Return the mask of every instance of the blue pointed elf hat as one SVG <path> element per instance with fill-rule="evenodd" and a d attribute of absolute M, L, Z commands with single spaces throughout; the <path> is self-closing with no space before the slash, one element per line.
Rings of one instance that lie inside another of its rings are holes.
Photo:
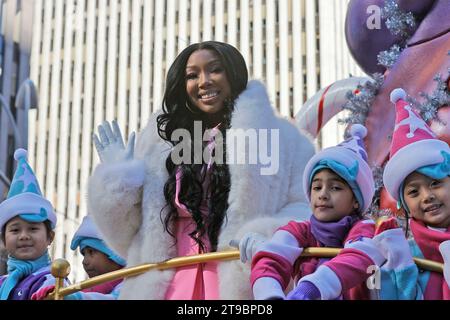
<path fill-rule="evenodd" d="M 14 158 L 18 162 L 16 171 L 13 178 L 10 189 L 7 196 L 7 199 L 0 203 L 0 230 L 3 230 L 4 225 L 10 220 L 17 216 L 29 222 L 43 222 L 46 220 L 50 220 L 52 229 L 56 227 L 56 216 L 54 212 L 53 207 L 49 201 L 43 197 L 38 182 L 34 173 L 27 161 L 27 151 L 23 149 L 17 149 L 14 154 Z"/>
<path fill-rule="evenodd" d="M 374 193 L 374 182 L 372 172 L 367 162 L 368 157 L 364 145 L 363 139 L 367 134 L 367 129 L 362 125 L 354 123 L 350 129 L 350 137 L 346 140 L 335 146 L 323 149 L 311 158 L 306 165 L 303 177 L 303 188 L 308 200 L 310 200 L 311 192 L 311 186 L 314 175 L 321 170 L 325 168 L 331 169 L 348 183 L 354 194 L 360 206 L 359 212 L 363 213 L 367 211 L 371 204 Z"/>
<path fill-rule="evenodd" d="M 108 247 L 98 229 L 91 218 L 87 214 L 83 219 L 82 223 L 76 232 L 71 242 L 71 249 L 75 250 L 79 247 L 80 251 L 87 247 L 90 247 L 99 251 L 103 253 L 111 260 L 122 266 L 126 266 L 126 260 L 121 257 L 111 249 Z"/>

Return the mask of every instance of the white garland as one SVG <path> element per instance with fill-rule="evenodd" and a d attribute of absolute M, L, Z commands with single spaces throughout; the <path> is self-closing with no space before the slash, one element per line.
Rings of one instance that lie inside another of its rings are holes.
<path fill-rule="evenodd" d="M 372 203 L 367 212 L 367 216 L 375 220 L 383 216 L 392 216 L 393 214 L 390 209 L 380 209 L 381 191 L 384 185 L 383 182 L 383 177 L 384 167 L 375 165 L 372 170 L 372 174 L 374 179 L 374 187 L 375 191 L 374 195 L 372 199 Z"/>
<path fill-rule="evenodd" d="M 401 53 L 404 49 L 405 48 L 398 45 L 399 44 L 395 44 L 388 50 L 380 52 L 377 56 L 378 64 L 383 66 L 387 69 L 391 68 L 396 62 L 398 59 Z"/>
<path fill-rule="evenodd" d="M 443 79 L 439 73 L 432 79 L 437 83 L 437 87 L 430 95 L 426 93 L 421 92 L 420 96 L 424 98 L 424 102 L 420 103 L 415 99 L 408 97 L 407 101 L 412 104 L 414 108 L 418 111 L 422 118 L 427 122 L 434 120 L 443 123 L 439 118 L 437 113 L 440 108 L 444 106 L 450 106 L 450 92 L 446 80 L 448 79 Z M 450 69 L 448 72 L 448 77 L 450 77 Z"/>
<path fill-rule="evenodd" d="M 377 57 L 378 63 L 384 67 L 389 68 L 393 66 L 404 49 L 408 40 L 417 28 L 417 23 L 414 15 L 410 12 L 405 13 L 400 10 L 396 0 L 386 0 L 385 5 L 382 10 L 382 17 L 385 21 L 386 26 L 392 35 L 401 37 L 399 43 L 395 44 L 388 50 L 380 52 Z"/>
<path fill-rule="evenodd" d="M 413 14 L 411 12 L 405 13 L 400 10 L 396 0 L 386 0 L 384 8 L 382 10 L 382 16 L 386 21 L 385 23 L 392 35 L 400 36 L 400 41 L 388 50 L 380 52 L 377 57 L 379 64 L 389 68 L 393 66 L 406 46 L 407 41 L 417 28 L 417 24 Z M 364 86 L 358 85 L 357 92 L 348 91 L 347 96 L 347 102 L 342 108 L 351 112 L 349 116 L 339 121 L 339 123 L 349 125 L 357 123 L 364 125 L 371 108 L 372 104 L 384 81 L 384 76 L 376 72 L 373 76 L 374 82 L 368 81 Z M 437 112 L 439 108 L 445 105 L 450 105 L 450 95 L 447 82 L 438 73 L 433 80 L 437 82 L 437 89 L 430 95 L 423 93 L 419 94 L 426 100 L 421 104 L 409 97 L 408 101 L 413 104 L 425 121 L 432 120 L 436 120 L 440 121 L 437 116 Z M 372 169 L 375 185 L 375 192 L 372 203 L 366 214 L 368 216 L 375 219 L 385 216 L 394 216 L 390 209 L 380 209 L 380 205 L 381 191 L 383 187 L 383 178 L 384 166 L 376 166 Z M 346 130 L 345 139 L 349 138 L 349 134 Z M 402 227 L 405 228 L 405 218 L 403 222 Z M 450 67 L 447 74 L 450 76 Z"/>
<path fill-rule="evenodd" d="M 391 33 L 396 36 L 400 36 L 404 41 L 410 37 L 415 30 L 417 26 L 416 20 L 414 16 L 410 11 L 406 13 L 401 11 L 396 0 L 386 0 L 385 5 L 382 10 L 382 18 L 386 20 L 385 24 Z"/>
<path fill-rule="evenodd" d="M 347 97 L 347 101 L 343 107 L 343 110 L 347 110 L 350 112 L 349 116 L 345 118 L 338 121 L 341 124 L 354 124 L 358 123 L 364 125 L 372 104 L 382 85 L 384 80 L 383 75 L 379 73 L 375 73 L 373 76 L 373 81 L 368 81 L 363 85 L 358 85 L 355 92 L 349 91 L 346 96 Z M 348 138 L 348 134 L 346 134 L 345 138 Z"/>

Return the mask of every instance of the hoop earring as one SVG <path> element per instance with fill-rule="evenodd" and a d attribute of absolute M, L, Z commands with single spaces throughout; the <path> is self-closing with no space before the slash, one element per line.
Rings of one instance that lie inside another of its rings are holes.
<path fill-rule="evenodd" d="M 186 101 L 185 105 L 188 110 L 193 114 L 199 114 L 199 112 L 197 111 L 193 111 L 190 107 L 188 103 Z"/>

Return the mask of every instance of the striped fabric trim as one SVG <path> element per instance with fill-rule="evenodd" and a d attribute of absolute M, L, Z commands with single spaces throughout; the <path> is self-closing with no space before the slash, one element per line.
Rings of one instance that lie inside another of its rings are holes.
<path fill-rule="evenodd" d="M 262 251 L 272 253 L 280 256 L 287 260 L 291 264 L 293 265 L 303 251 L 303 248 L 299 247 L 299 244 L 296 238 L 289 232 L 283 230 L 279 230 L 273 235 L 272 239 L 266 242 L 260 246 L 258 252 Z"/>
<path fill-rule="evenodd" d="M 377 247 L 377 246 L 374 240 L 370 238 L 366 238 L 364 237 L 358 241 L 352 242 L 347 242 L 344 247 L 344 248 L 349 249 L 355 249 L 360 251 L 366 254 L 377 266 L 381 266 L 384 263 L 385 259 L 384 257 Z"/>
<path fill-rule="evenodd" d="M 342 289 L 341 283 L 338 277 L 331 269 L 326 266 L 322 265 L 313 273 L 306 276 L 302 278 L 299 282 L 309 281 L 315 285 L 319 290 L 321 294 L 321 300 L 329 300 L 338 298 L 341 295 Z"/>

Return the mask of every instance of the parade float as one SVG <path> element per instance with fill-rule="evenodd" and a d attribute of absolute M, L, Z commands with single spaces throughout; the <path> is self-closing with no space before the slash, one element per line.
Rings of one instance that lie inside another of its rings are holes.
<path fill-rule="evenodd" d="M 376 193 L 369 214 L 375 219 L 384 215 L 399 214 L 396 204 L 382 186 L 382 177 L 384 165 L 388 159 L 395 118 L 395 110 L 389 99 L 390 91 L 401 86 L 408 94 L 410 103 L 430 125 L 432 129 L 441 140 L 450 143 L 450 95 L 449 91 L 450 59 L 450 0 L 430 0 L 418 1 L 396 0 L 353 0 L 349 3 L 345 25 L 346 39 L 350 52 L 360 67 L 370 77 L 353 77 L 338 81 L 320 90 L 304 104 L 296 116 L 296 121 L 301 128 L 316 137 L 327 122 L 343 110 L 347 110 L 347 115 L 341 122 L 348 126 L 357 123 L 365 125 L 368 131 L 365 141 L 368 153 L 369 163 L 372 167 L 376 183 Z M 239 259 L 239 250 L 232 250 L 185 257 L 180 257 L 161 262 L 146 264 L 127 268 L 92 278 L 65 288 L 62 286 L 63 280 L 69 275 L 70 267 L 67 261 L 61 259 L 55 260 L 52 266 L 52 273 L 58 280 L 54 292 L 50 294 L 49 299 L 61 299 L 67 295 L 108 281 L 137 275 L 150 270 L 172 268 L 214 260 L 219 261 Z M 341 250 L 334 248 L 308 248 L 303 251 L 302 256 L 333 257 Z M 443 265 L 433 261 L 415 258 L 415 262 L 420 268 L 436 272 L 443 272 Z"/>
<path fill-rule="evenodd" d="M 396 88 L 403 88 L 408 94 L 408 101 L 428 123 L 439 139 L 450 143 L 450 82 L 450 0 L 409 1 L 403 0 L 353 0 L 349 2 L 345 24 L 345 33 L 348 46 L 353 57 L 360 67 L 369 77 L 352 77 L 338 81 L 322 89 L 304 104 L 296 116 L 296 120 L 300 127 L 316 137 L 327 121 L 343 110 L 347 110 L 347 117 L 340 121 L 347 126 L 356 123 L 364 124 L 368 130 L 365 140 L 369 163 L 372 166 L 377 190 L 369 214 L 376 218 L 388 209 L 392 213 L 397 213 L 397 205 L 382 186 L 382 177 L 384 165 L 388 159 L 395 119 L 395 110 L 389 98 L 391 91 Z"/>

